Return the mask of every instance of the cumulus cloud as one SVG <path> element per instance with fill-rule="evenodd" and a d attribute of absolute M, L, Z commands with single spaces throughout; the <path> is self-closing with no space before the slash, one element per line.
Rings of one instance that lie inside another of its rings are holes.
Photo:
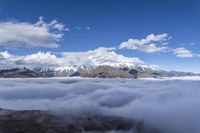
<path fill-rule="evenodd" d="M 37 67 L 35 66 L 44 67 L 53 67 L 60 66 L 61 64 L 61 59 L 57 58 L 56 55 L 53 54 L 49 52 L 43 53 L 45 52 L 39 52 L 37 53 L 24 56 L 18 57 L 18 59 L 19 60 L 15 61 L 16 65 L 20 65 L 32 67 Z"/>
<path fill-rule="evenodd" d="M 158 79 L 154 80 L 150 79 L 140 80 L 118 79 L 82 79 L 78 78 L 64 79 L 6 79 L 8 80 L 0 79 L 0 108 L 15 109 L 24 109 L 28 110 L 33 109 L 42 109 L 53 110 L 53 112 L 79 116 L 96 114 L 100 114 L 120 116 L 132 119 L 136 119 L 144 121 L 144 123 L 149 125 L 158 129 L 163 133 L 200 133 L 200 105 L 200 97 L 199 99 L 200 92 L 199 85 L 200 87 L 199 77 L 194 80 L 190 77 L 190 80 L 178 78 L 178 80 L 170 79 Z"/>
<path fill-rule="evenodd" d="M 189 50 L 183 47 L 179 47 L 181 48 L 177 48 L 173 50 L 173 55 L 174 53 L 177 57 L 184 58 L 189 58 L 196 57 L 200 57 L 200 55 L 192 52 L 192 51 Z"/>
<path fill-rule="evenodd" d="M 2 51 L 4 52 L 0 52 L 0 67 L 4 67 L 2 68 L 7 67 L 11 67 L 16 66 L 15 63 L 15 61 L 19 58 L 16 56 L 12 55 L 7 51 Z"/>
<path fill-rule="evenodd" d="M 200 54 L 195 53 L 183 47 L 181 47 L 173 49 L 167 46 L 169 42 L 168 40 L 172 38 L 166 33 L 162 34 L 155 35 L 153 34 L 147 35 L 147 37 L 143 39 L 132 39 L 132 38 L 125 42 L 122 42 L 119 47 L 119 49 L 123 49 L 136 50 L 141 51 L 147 53 L 163 52 L 168 51 L 173 54 L 180 58 L 187 58 L 200 57 Z"/>
<path fill-rule="evenodd" d="M 91 50 L 87 52 L 69 52 L 63 53 L 63 55 L 64 57 L 69 59 L 69 62 L 82 65 L 85 64 L 86 66 L 87 62 L 89 64 L 98 65 L 96 66 L 103 65 L 108 65 L 113 66 L 126 65 L 143 64 L 143 61 L 142 61 L 135 57 L 126 57 L 122 55 L 118 54 L 114 51 L 113 52 L 113 48 L 108 48 L 100 47 L 100 48 L 93 50 Z"/>
<path fill-rule="evenodd" d="M 1 61 L 0 66 L 3 67 L 11 67 L 26 66 L 30 67 L 39 66 L 43 67 L 47 66 L 54 67 L 77 66 L 97 66 L 101 65 L 120 66 L 120 65 L 127 66 L 132 66 L 145 64 L 144 62 L 139 59 L 135 57 L 126 57 L 122 55 L 118 54 L 114 51 L 113 52 L 114 48 L 108 48 L 100 47 L 100 48 L 93 50 L 92 50 L 85 52 L 64 52 L 60 54 L 54 54 L 50 52 L 40 52 L 33 54 L 21 56 L 13 55 L 7 52 L 8 51 L 2 52 L 0 52 L 0 59 Z"/>
<path fill-rule="evenodd" d="M 167 40 L 171 39 L 170 38 L 167 33 L 163 33 L 165 34 L 160 34 L 156 35 L 152 34 L 148 35 L 146 38 L 142 39 L 130 39 L 126 42 L 122 42 L 119 47 L 119 49 L 126 49 L 142 51 L 142 52 L 149 53 L 162 52 L 167 50 L 168 49 L 165 45 Z M 162 44 L 163 42 L 163 46 Z"/>
<path fill-rule="evenodd" d="M 58 42 L 63 38 L 64 32 L 70 30 L 67 28 L 65 28 L 64 24 L 60 23 L 56 20 L 51 21 L 50 23 L 46 23 L 43 18 L 44 17 L 39 17 L 39 21 L 34 24 L 33 23 L 23 22 L 0 22 L 0 46 L 9 47 L 41 47 L 52 48 L 56 48 L 59 46 Z"/>

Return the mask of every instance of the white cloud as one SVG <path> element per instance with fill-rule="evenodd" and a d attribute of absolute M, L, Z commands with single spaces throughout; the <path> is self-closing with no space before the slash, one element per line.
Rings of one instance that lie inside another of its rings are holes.
<path fill-rule="evenodd" d="M 0 67 L 11 67 L 16 66 L 15 63 L 16 60 L 18 60 L 18 57 L 10 54 L 8 51 L 3 51 L 5 52 L 0 52 Z"/>
<path fill-rule="evenodd" d="M 60 55 L 53 54 L 49 52 L 43 53 L 45 52 L 40 52 L 33 54 L 22 56 L 12 55 L 7 52 L 8 51 L 2 52 L 0 52 L 0 62 L 1 60 L 0 66 L 3 67 L 20 67 L 24 66 L 33 67 L 37 66 L 46 67 L 44 66 L 53 67 L 63 67 L 72 65 L 79 66 L 97 66 L 102 65 L 119 66 L 123 65 L 124 66 L 128 66 L 141 65 L 145 64 L 144 62 L 139 59 L 135 57 L 126 57 L 122 55 L 116 53 L 113 48 L 106 48 L 100 47 L 100 48 L 93 50 L 92 50 L 85 52 L 64 52 Z"/>
<path fill-rule="evenodd" d="M 37 53 L 28 55 L 19 57 L 19 58 L 21 58 L 16 61 L 17 65 L 20 65 L 32 67 L 38 66 L 43 67 L 56 67 L 62 65 L 61 63 L 61 59 L 56 57 L 56 55 L 52 54 L 49 52 L 43 53 L 45 52 L 39 52 Z"/>
<path fill-rule="evenodd" d="M 38 47 L 55 48 L 59 46 L 58 43 L 63 37 L 64 33 L 62 32 L 70 30 L 64 27 L 66 26 L 56 21 L 58 20 L 54 20 L 49 23 L 44 22 L 43 17 L 40 17 L 38 22 L 37 22 L 34 24 L 26 22 L 0 22 L 0 46 L 11 47 L 24 47 L 22 46 L 29 47 Z"/>
<path fill-rule="evenodd" d="M 177 57 L 184 58 L 191 58 L 196 56 L 197 58 L 199 55 L 200 54 L 196 54 L 189 50 L 183 47 L 179 47 L 181 48 L 177 48 L 173 50 L 173 52 Z"/>
<path fill-rule="evenodd" d="M 142 52 L 149 53 L 162 52 L 167 50 L 168 49 L 165 45 L 167 40 L 171 39 L 170 38 L 168 35 L 168 34 L 167 35 L 166 33 L 157 35 L 151 34 L 146 37 L 147 38 L 141 39 L 130 39 L 126 42 L 122 42 L 119 47 L 119 49 L 123 49 L 126 48 L 126 49 L 142 51 Z M 164 45 L 161 44 L 163 43 Z"/>
<path fill-rule="evenodd" d="M 122 55 L 118 54 L 112 50 L 114 49 L 112 48 L 108 48 L 100 47 L 100 48 L 86 52 L 69 52 L 63 53 L 63 56 L 68 59 L 69 63 L 83 65 L 91 64 L 94 65 L 107 65 L 114 66 L 125 65 L 129 66 L 130 65 L 143 64 L 143 61 L 142 61 L 135 57 L 126 57 Z"/>
<path fill-rule="evenodd" d="M 5 52 L 0 52 L 0 59 L 10 58 L 8 57 L 12 56 L 7 52 L 9 51 L 3 51 Z"/>

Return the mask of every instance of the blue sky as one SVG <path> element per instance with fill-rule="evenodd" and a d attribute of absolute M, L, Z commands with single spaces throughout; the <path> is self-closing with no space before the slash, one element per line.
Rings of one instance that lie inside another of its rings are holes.
<path fill-rule="evenodd" d="M 61 32 L 65 35 L 56 43 L 60 46 L 57 48 L 39 47 L 41 46 L 33 47 L 21 47 L 15 48 L 5 46 L 8 44 L 0 40 L 0 43 L 4 43 L 6 44 L 0 45 L 0 51 L 7 51 L 15 55 L 25 55 L 35 53 L 39 51 L 65 52 L 66 51 L 86 51 L 95 49 L 99 47 L 116 47 L 115 52 L 131 57 L 137 57 L 147 63 L 159 65 L 162 69 L 200 72 L 200 45 L 200 25 L 200 1 L 196 0 L 0 0 L 0 23 L 7 22 L 20 23 L 24 22 L 32 24 L 36 23 L 41 15 L 45 22 L 50 22 L 55 19 L 64 25 L 70 31 L 64 30 Z M 144 39 L 151 34 L 155 35 L 167 34 L 167 37 L 158 41 L 153 41 L 145 45 L 152 43 L 161 47 L 167 47 L 167 50 L 162 50 L 148 53 L 138 47 L 135 49 L 126 48 L 120 49 L 118 48 L 122 42 L 127 42 L 130 38 L 139 40 Z M 181 48 L 178 53 L 174 50 L 178 48 Z M 181 56 L 176 56 L 181 53 Z"/>

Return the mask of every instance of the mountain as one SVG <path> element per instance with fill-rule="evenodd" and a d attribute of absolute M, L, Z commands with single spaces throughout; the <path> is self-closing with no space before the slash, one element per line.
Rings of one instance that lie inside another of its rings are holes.
<path fill-rule="evenodd" d="M 32 78 L 47 77 L 55 77 L 54 72 L 53 70 L 49 69 L 41 70 L 43 69 L 37 68 L 32 69 L 24 67 L 22 68 L 16 68 L 4 69 L 0 69 L 0 78 Z"/>
<path fill-rule="evenodd" d="M 130 73 L 114 67 L 108 66 L 98 66 L 98 67 L 90 71 L 88 71 L 80 70 L 71 75 L 72 76 L 78 76 L 76 75 L 83 77 L 91 77 L 106 78 L 117 78 L 115 77 L 124 78 L 137 78 L 137 73 L 133 74 Z"/>
<path fill-rule="evenodd" d="M 29 68 L 25 67 L 21 68 L 12 68 L 8 69 L 2 68 L 0 70 L 0 78 L 28 78 L 49 77 L 72 77 L 76 76 L 85 77 L 89 77 L 108 78 L 150 78 L 148 77 L 155 78 L 169 77 L 190 76 L 195 76 L 200 74 L 196 74 L 188 72 L 167 71 L 138 66 L 133 67 L 133 66 L 128 67 L 124 66 L 111 66 L 107 65 L 97 66 L 83 66 L 71 65 L 71 66 L 52 68 L 48 67 L 42 68 L 41 67 Z"/>
<path fill-rule="evenodd" d="M 74 77 L 72 76 L 90 77 L 108 78 L 120 77 L 121 78 L 154 78 L 171 77 L 190 76 L 199 76 L 199 74 L 197 74 L 189 72 L 170 71 L 167 71 L 155 69 L 144 67 L 120 67 L 122 68 L 118 67 L 104 66 L 100 66 L 98 67 L 93 69 L 89 71 L 82 69 L 80 69 L 75 72 L 71 75 L 70 76 Z"/>
<path fill-rule="evenodd" d="M 34 78 L 39 77 L 44 77 L 46 76 L 42 74 L 44 73 L 42 73 L 32 70 L 25 68 L 22 69 L 18 68 L 13 68 L 15 69 L 1 70 L 0 73 L 0 77 L 3 78 L 21 78 L 36 77 Z"/>
<path fill-rule="evenodd" d="M 63 67 L 59 67 L 52 69 L 54 72 L 54 76 L 59 77 L 64 77 L 72 75 L 76 72 L 81 71 L 86 71 L 88 72 L 95 69 L 97 67 L 92 65 L 91 66 L 87 66 L 83 65 L 80 66 L 76 65 L 70 65 Z"/>
<path fill-rule="evenodd" d="M 56 115 L 51 113 L 47 111 L 35 110 L 21 110 L 23 111 L 10 110 L 0 109 L 0 132 L 3 133 L 81 133 L 85 132 L 90 133 L 99 133 L 118 132 L 122 133 L 126 132 L 149 133 L 159 133 L 158 129 L 146 127 L 143 122 L 126 118 L 114 116 L 94 115 L 96 116 L 66 116 Z"/>
<path fill-rule="evenodd" d="M 138 78 L 150 78 L 148 77 L 155 78 L 169 77 L 173 77 L 188 76 L 199 76 L 199 74 L 192 73 L 190 72 L 186 72 L 172 71 L 156 70 L 148 68 L 144 68 L 140 67 L 138 69 L 137 67 L 138 74 Z"/>

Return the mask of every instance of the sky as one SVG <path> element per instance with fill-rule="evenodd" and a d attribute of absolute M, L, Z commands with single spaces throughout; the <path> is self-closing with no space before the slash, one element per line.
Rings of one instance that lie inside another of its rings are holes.
<path fill-rule="evenodd" d="M 197 72 L 200 73 L 200 36 L 200 1 L 198 0 L 27 0 L 0 0 L 0 65 L 11 64 L 13 60 L 19 63 L 25 62 L 31 64 L 38 58 L 44 64 L 44 60 L 51 58 L 48 63 L 53 61 L 57 63 L 62 61 L 54 61 L 58 58 L 63 60 L 72 56 L 67 56 L 63 53 L 69 52 L 73 53 L 73 58 L 75 51 L 76 59 L 80 52 L 84 52 L 83 56 L 87 56 L 90 51 L 107 55 L 109 53 L 105 60 L 112 58 L 111 53 L 114 53 L 117 58 L 113 59 L 118 61 L 125 60 L 124 58 L 119 58 L 122 54 L 127 60 L 131 58 L 140 60 L 146 64 L 157 65 L 160 69 Z"/>

